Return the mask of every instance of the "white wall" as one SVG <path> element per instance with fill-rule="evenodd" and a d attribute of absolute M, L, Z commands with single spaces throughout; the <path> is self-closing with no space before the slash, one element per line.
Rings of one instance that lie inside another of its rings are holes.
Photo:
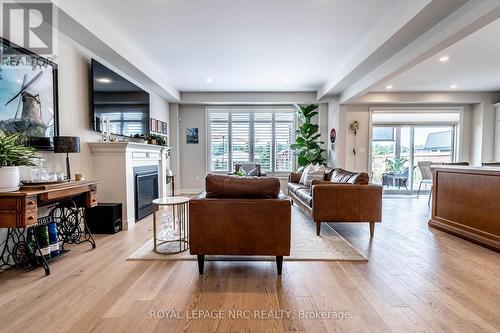
<path fill-rule="evenodd" d="M 495 106 L 496 116 L 495 135 L 495 161 L 500 161 L 500 103 L 496 103 Z"/>
<path fill-rule="evenodd" d="M 337 129 L 337 141 L 333 150 L 329 146 L 328 153 L 328 165 L 334 167 L 341 167 L 356 171 L 367 171 L 369 167 L 369 114 L 370 107 L 442 107 L 451 106 L 464 108 L 463 119 L 459 134 L 459 147 L 457 159 L 461 161 L 468 161 L 475 165 L 480 165 L 481 161 L 499 160 L 500 156 L 500 129 L 500 125 L 495 126 L 495 111 L 492 101 L 498 100 L 499 93 L 370 93 L 357 99 L 355 103 L 347 105 L 343 104 L 339 105 L 336 100 L 328 101 L 328 131 L 333 127 Z M 360 128 L 356 137 L 350 129 L 350 123 L 355 120 L 360 121 Z M 354 147 L 357 152 L 355 156 L 352 151 Z"/>
<path fill-rule="evenodd" d="M 172 171 L 176 177 L 176 193 L 195 193 L 203 190 L 205 177 L 207 173 L 207 141 L 206 104 L 171 104 L 170 109 L 171 137 L 173 149 L 171 160 Z M 328 138 L 328 108 L 327 104 L 321 103 L 318 110 L 319 114 L 315 119 L 320 125 L 321 140 L 325 142 L 326 149 Z M 199 144 L 186 144 L 186 128 L 199 128 Z M 288 98 L 294 94 L 288 94 Z M 285 94 L 280 94 L 280 96 L 285 96 Z M 255 93 L 254 97 L 259 95 Z"/>
<path fill-rule="evenodd" d="M 81 141 L 81 154 L 70 154 L 72 174 L 83 173 L 87 179 L 92 179 L 93 175 L 92 157 L 87 142 L 100 141 L 100 134 L 91 130 L 90 111 L 90 93 L 89 88 L 90 60 L 94 55 L 69 39 L 65 35 L 58 33 L 56 60 L 58 67 L 59 127 L 60 135 L 79 136 Z M 169 105 L 167 101 L 155 94 L 150 93 L 150 106 L 151 116 L 169 123 Z M 65 154 L 55 154 L 51 152 L 43 152 L 39 154 L 47 159 L 47 164 L 51 171 L 65 171 Z M 141 87 L 140 83 L 122 73 L 116 68 L 112 66 L 112 60 L 109 62 L 104 59 L 97 59 Z"/>
<path fill-rule="evenodd" d="M 201 105 L 179 105 L 179 141 L 178 145 L 180 154 L 179 156 L 181 193 L 195 193 L 204 189 L 204 184 L 206 173 L 206 156 L 207 152 L 206 129 L 206 121 L 205 106 Z M 199 140 L 199 144 L 186 144 L 186 128 L 198 128 Z"/>

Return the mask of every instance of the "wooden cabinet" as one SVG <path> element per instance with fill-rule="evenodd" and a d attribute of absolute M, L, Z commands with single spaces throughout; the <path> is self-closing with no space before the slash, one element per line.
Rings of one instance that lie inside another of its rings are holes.
<path fill-rule="evenodd" d="M 500 168 L 489 168 L 453 167 L 433 167 L 433 195 L 432 214 L 429 225 L 500 252 Z"/>

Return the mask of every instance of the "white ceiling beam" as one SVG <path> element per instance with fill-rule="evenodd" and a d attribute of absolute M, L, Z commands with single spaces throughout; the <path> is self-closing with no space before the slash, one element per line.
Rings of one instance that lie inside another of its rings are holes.
<path fill-rule="evenodd" d="M 414 16 L 405 21 L 398 30 L 394 34 L 385 25 L 383 30 L 376 31 L 374 34 L 378 38 L 373 39 L 371 45 L 366 46 L 364 52 L 359 52 L 350 58 L 349 62 L 340 68 L 333 78 L 324 84 L 322 88 L 318 90 L 318 100 L 328 95 L 338 95 L 390 58 L 407 46 L 413 41 L 429 30 L 429 28 L 437 24 L 461 6 L 467 2 L 467 0 L 432 0 Z"/>
<path fill-rule="evenodd" d="M 160 71 L 154 69 L 139 61 L 128 56 L 135 52 L 127 52 L 120 50 L 120 52 L 109 43 L 104 41 L 99 38 L 60 8 L 55 5 L 57 9 L 57 18 L 58 30 L 72 40 L 108 63 L 136 81 L 146 89 L 164 98 L 170 102 L 176 103 L 180 101 L 180 92 L 174 87 L 167 82 L 166 78 L 160 75 Z M 122 48 L 126 46 L 121 45 Z"/>
<path fill-rule="evenodd" d="M 303 104 L 314 103 L 316 99 L 316 92 L 311 92 L 181 92 L 181 104 L 198 104 L 221 105 L 245 105 L 268 104 L 278 105 L 299 104 Z"/>
<path fill-rule="evenodd" d="M 416 65 L 441 51 L 499 18 L 500 18 L 500 1 L 496 0 L 470 0 L 436 25 L 432 26 L 429 30 L 372 71 L 345 90 L 340 95 L 340 103 L 347 103 L 352 99 L 368 92 L 373 87 L 379 83 L 387 81 L 395 77 Z"/>

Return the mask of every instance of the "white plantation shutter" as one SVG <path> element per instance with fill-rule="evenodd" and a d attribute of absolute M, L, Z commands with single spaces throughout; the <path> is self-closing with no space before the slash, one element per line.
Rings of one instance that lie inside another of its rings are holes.
<path fill-rule="evenodd" d="M 210 119 L 211 124 L 210 143 L 210 152 L 211 160 L 210 171 L 227 171 L 229 168 L 229 121 L 228 123 L 229 115 L 226 111 L 226 113 L 212 113 Z"/>
<path fill-rule="evenodd" d="M 292 169 L 293 153 L 289 147 L 293 140 L 293 124 L 287 123 L 276 123 L 275 128 L 275 149 L 276 153 L 275 162 L 275 171 L 291 171 Z"/>
<path fill-rule="evenodd" d="M 241 122 L 235 122 L 233 117 L 233 121 L 231 124 L 231 147 L 232 165 L 239 163 L 247 163 L 251 161 L 250 156 L 250 124 L 248 120 Z"/>
<path fill-rule="evenodd" d="M 254 163 L 261 163 L 261 171 L 272 171 L 271 165 L 272 161 L 272 122 L 263 123 L 257 122 L 254 125 Z"/>
<path fill-rule="evenodd" d="M 293 156 L 289 148 L 294 138 L 294 114 L 292 109 L 258 109 L 254 110 L 248 109 L 209 109 L 210 126 L 209 131 L 210 146 L 209 167 L 212 172 L 228 172 L 234 170 L 234 163 L 261 163 L 261 169 L 266 172 L 291 172 L 293 165 Z"/>

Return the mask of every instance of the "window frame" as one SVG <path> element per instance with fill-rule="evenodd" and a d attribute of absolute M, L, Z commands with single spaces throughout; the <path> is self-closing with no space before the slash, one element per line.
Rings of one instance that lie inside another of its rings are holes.
<path fill-rule="evenodd" d="M 293 115 L 291 123 L 292 126 L 291 135 L 291 143 L 295 142 L 296 135 L 295 131 L 297 127 L 297 120 L 295 114 L 295 109 L 291 106 L 287 105 L 285 106 L 209 106 L 205 107 L 205 114 L 207 127 L 206 136 L 206 172 L 216 174 L 226 174 L 232 171 L 232 153 L 231 149 L 232 141 L 232 119 L 231 115 L 234 113 L 249 113 L 249 147 L 250 163 L 253 163 L 255 158 L 254 154 L 255 150 L 255 122 L 260 123 L 271 123 L 271 133 L 272 139 L 270 163 L 271 165 L 271 171 L 266 171 L 267 174 L 278 176 L 282 176 L 287 175 L 296 168 L 296 158 L 292 156 L 291 165 L 291 170 L 287 171 L 276 171 L 276 123 L 290 123 L 289 121 L 280 121 L 275 119 L 276 113 L 290 113 Z M 212 163 L 211 154 L 211 123 L 210 114 L 213 112 L 227 112 L 229 116 L 228 119 L 228 170 L 224 171 L 215 171 L 211 170 Z M 272 121 L 253 120 L 255 113 L 272 113 Z"/>

